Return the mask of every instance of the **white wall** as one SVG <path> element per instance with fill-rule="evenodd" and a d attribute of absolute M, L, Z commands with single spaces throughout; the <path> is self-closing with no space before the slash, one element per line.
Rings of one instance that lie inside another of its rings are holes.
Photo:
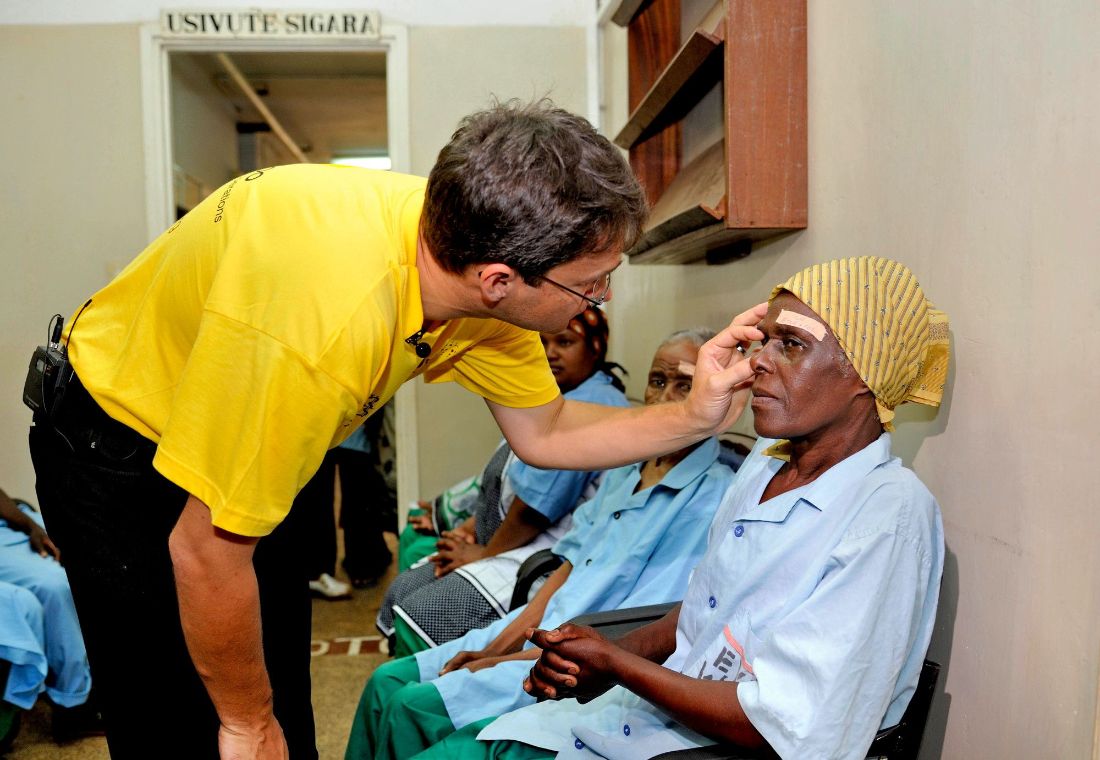
<path fill-rule="evenodd" d="M 917 273 L 928 295 L 952 317 L 953 365 L 944 406 L 934 421 L 919 407 L 904 408 L 894 446 L 937 496 L 944 511 L 948 551 L 938 627 L 930 655 L 945 666 L 921 756 L 955 758 L 1100 758 L 1095 736 L 1100 665 L 1100 546 L 1095 449 L 1100 421 L 1100 194 L 1100 6 L 1090 0 L 1045 3 L 1016 0 L 893 2 L 847 0 L 809 4 L 809 229 L 759 248 L 743 261 L 716 267 L 629 267 L 615 278 L 613 353 L 631 368 L 647 360 L 655 341 L 668 329 L 701 321 L 717 326 L 767 294 L 772 286 L 811 262 L 871 252 L 901 259 Z M 607 93 L 621 99 L 625 90 L 620 79 Z M 619 31 L 604 46 L 620 45 Z"/>
<path fill-rule="evenodd" d="M 0 193 L 0 283 L 0 440 L 4 441 L 0 461 L 0 489 L 36 503 L 26 438 L 31 413 L 21 402 L 21 392 L 33 346 L 45 342 L 47 321 L 55 311 L 67 316 L 146 244 L 138 34 L 131 26 L 103 25 L 91 27 L 0 27 L 0 103 L 4 103 L 4 117 L 0 119 L 0 143 L 5 146 Z"/>
<path fill-rule="evenodd" d="M 549 94 L 560 107 L 583 113 L 586 106 L 586 35 L 582 27 L 460 29 L 441 27 L 418 27 L 410 31 L 410 90 L 412 173 L 426 176 L 463 115 L 488 105 L 492 97 L 529 99 Z M 416 389 L 421 498 L 431 498 L 443 488 L 482 469 L 501 435 L 482 401 L 453 384 L 429 385 L 417 382 Z M 432 51 L 430 56 L 416 51 Z"/>
<path fill-rule="evenodd" d="M 214 84 L 208 71 L 204 69 L 188 54 L 171 55 L 171 104 L 173 163 L 203 184 L 205 191 L 204 196 L 230 179 L 238 173 L 237 117 L 230 101 Z"/>

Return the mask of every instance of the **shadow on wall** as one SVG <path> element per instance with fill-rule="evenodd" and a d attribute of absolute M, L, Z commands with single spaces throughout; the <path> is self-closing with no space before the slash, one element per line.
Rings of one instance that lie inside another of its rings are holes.
<path fill-rule="evenodd" d="M 956 621 L 959 592 L 959 571 L 957 558 L 948 545 L 945 550 L 944 568 L 936 624 L 927 658 L 941 665 L 940 675 L 933 697 L 920 752 L 920 759 L 933 760 L 942 757 L 947 725 L 952 698 L 946 689 L 950 668 L 951 652 Z"/>
<path fill-rule="evenodd" d="M 911 467 L 917 453 L 925 440 L 938 436 L 946 430 L 950 415 L 954 382 L 956 374 L 955 337 L 954 331 L 950 331 L 950 352 L 948 373 L 939 409 L 922 404 L 910 403 L 901 405 L 896 409 L 895 426 L 897 431 L 892 437 L 892 449 L 894 454 L 900 457 L 907 467 Z"/>

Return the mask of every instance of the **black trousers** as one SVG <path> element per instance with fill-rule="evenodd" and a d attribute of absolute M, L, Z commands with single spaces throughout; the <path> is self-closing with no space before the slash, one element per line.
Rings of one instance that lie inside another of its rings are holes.
<path fill-rule="evenodd" d="M 371 454 L 351 449 L 337 448 L 328 451 L 317 472 L 298 494 L 292 511 L 294 523 L 301 526 L 306 545 L 305 558 L 308 576 L 313 579 L 324 573 L 334 575 L 337 556 L 336 523 L 334 509 L 335 481 L 338 474 L 341 490 L 340 526 L 343 530 L 344 546 L 343 565 L 350 578 L 371 578 L 384 572 L 393 559 L 382 533 L 387 529 L 383 507 L 389 496 L 382 477 L 375 468 Z"/>
<path fill-rule="evenodd" d="M 39 502 L 49 534 L 61 551 L 88 651 L 94 685 L 102 704 L 111 758 L 217 758 L 218 717 L 185 647 L 167 541 L 188 496 L 151 467 L 155 445 L 129 428 L 109 418 L 75 379 L 53 420 L 36 420 L 29 433 Z M 274 712 L 282 727 L 294 760 L 317 758 L 310 690 L 311 600 L 295 533 L 288 521 L 259 541 L 253 559 L 259 584 L 265 659 L 274 692 Z"/>

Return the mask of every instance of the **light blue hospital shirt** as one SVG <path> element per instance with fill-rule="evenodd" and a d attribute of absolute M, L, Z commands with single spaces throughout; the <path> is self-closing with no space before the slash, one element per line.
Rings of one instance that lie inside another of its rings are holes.
<path fill-rule="evenodd" d="M 360 425 L 349 437 L 339 444 L 338 448 L 342 448 L 370 454 L 371 450 L 371 443 L 366 434 L 365 426 Z"/>
<path fill-rule="evenodd" d="M 750 721 L 782 758 L 862 759 L 878 728 L 896 724 L 913 694 L 934 624 L 944 552 L 940 507 L 916 476 L 890 454 L 890 435 L 885 435 L 827 471 L 812 483 L 759 504 L 763 489 L 783 463 L 762 454 L 775 441 L 759 440 L 730 488 L 711 527 L 707 552 L 692 576 L 679 617 L 676 650 L 664 666 L 698 678 L 738 681 L 737 696 Z M 666 751 L 714 743 L 680 725 L 656 707 L 620 687 L 583 706 L 572 700 L 539 703 L 499 718 L 479 734 L 479 739 L 513 739 L 559 752 L 558 758 L 603 757 L 626 760 L 651 757 Z"/>
<path fill-rule="evenodd" d="M 603 471 L 546 470 L 517 461 L 508 466 L 508 477 L 515 494 L 533 509 L 544 515 L 552 524 L 573 511 L 588 485 L 599 477 Z M 629 407 L 630 403 L 623 393 L 613 386 L 611 376 L 601 371 L 597 371 L 582 383 L 564 395 L 565 399 L 618 407 Z"/>
<path fill-rule="evenodd" d="M 690 573 L 706 547 L 707 529 L 734 474 L 729 467 L 717 461 L 719 446 L 713 438 L 703 442 L 665 475 L 658 485 L 633 493 L 640 480 L 640 464 L 608 471 L 594 498 L 577 509 L 571 529 L 553 549 L 573 564 L 568 580 L 552 597 L 539 625 L 549 630 L 585 612 L 677 601 L 683 597 Z M 482 649 L 520 613 L 517 609 L 503 619 L 460 638 L 416 655 L 422 682 L 434 680 L 456 729 L 536 701 L 522 690 L 522 681 L 533 663 L 529 661 L 508 662 L 474 673 L 464 669 L 439 677 L 438 670 L 459 651 Z"/>

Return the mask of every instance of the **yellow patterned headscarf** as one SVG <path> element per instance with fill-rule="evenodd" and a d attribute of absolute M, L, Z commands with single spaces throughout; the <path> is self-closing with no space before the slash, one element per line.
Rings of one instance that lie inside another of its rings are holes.
<path fill-rule="evenodd" d="M 875 396 L 879 418 L 887 432 L 893 430 L 894 409 L 900 404 L 911 401 L 936 407 L 940 404 L 948 369 L 949 355 L 949 319 L 927 299 L 912 272 L 900 263 L 874 255 L 836 260 L 808 267 L 774 288 L 769 299 L 774 299 L 780 292 L 789 291 L 807 305 L 829 326 L 860 377 Z"/>

